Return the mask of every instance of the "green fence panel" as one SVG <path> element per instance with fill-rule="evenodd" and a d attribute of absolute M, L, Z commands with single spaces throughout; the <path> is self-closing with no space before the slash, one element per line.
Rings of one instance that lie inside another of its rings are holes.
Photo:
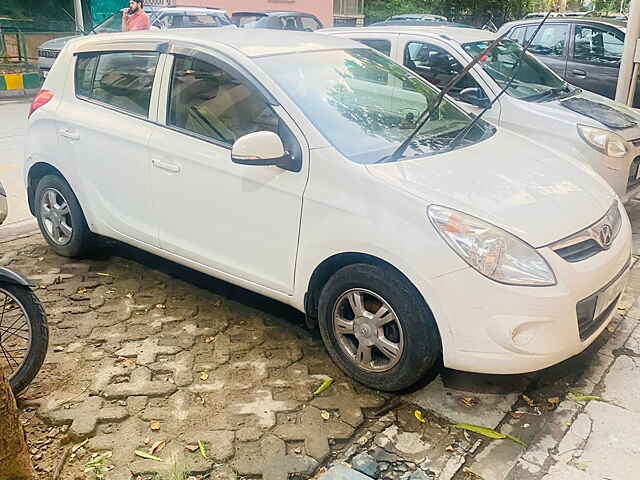
<path fill-rule="evenodd" d="M 36 89 L 41 87 L 42 83 L 41 76 L 37 73 L 27 73 L 23 75 L 24 89 Z"/>
<path fill-rule="evenodd" d="M 128 2 L 124 0 L 92 0 L 90 3 L 91 14 L 94 26 L 100 23 L 117 11 L 128 6 Z"/>

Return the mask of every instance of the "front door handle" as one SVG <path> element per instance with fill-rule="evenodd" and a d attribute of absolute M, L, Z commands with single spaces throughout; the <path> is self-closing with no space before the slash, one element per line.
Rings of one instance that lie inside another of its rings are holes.
<path fill-rule="evenodd" d="M 171 173 L 178 173 L 182 170 L 181 169 L 180 165 L 175 164 L 163 161 L 159 159 L 152 159 L 152 163 L 155 168 L 161 169 Z"/>
<path fill-rule="evenodd" d="M 67 139 L 75 141 L 80 139 L 80 135 L 77 131 L 73 131 L 67 128 L 63 128 L 59 130 L 59 134 Z"/>
<path fill-rule="evenodd" d="M 577 76 L 582 77 L 586 77 L 587 75 L 586 71 L 578 69 L 573 69 L 571 73 Z"/>

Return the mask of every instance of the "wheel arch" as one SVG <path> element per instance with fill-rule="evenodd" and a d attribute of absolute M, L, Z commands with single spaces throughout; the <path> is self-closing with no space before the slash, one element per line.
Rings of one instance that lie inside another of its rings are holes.
<path fill-rule="evenodd" d="M 359 263 L 374 265 L 383 265 L 393 270 L 403 277 L 418 293 L 424 302 L 427 308 L 435 318 L 435 316 L 427 301 L 412 281 L 400 270 L 392 264 L 385 260 L 374 255 L 356 252 L 345 252 L 334 254 L 323 261 L 316 267 L 311 275 L 304 298 L 304 306 L 307 325 L 311 328 L 317 327 L 318 306 L 320 294 L 324 286 L 334 273 L 346 266 Z"/>
<path fill-rule="evenodd" d="M 33 216 L 36 216 L 35 193 L 39 181 L 47 175 L 54 175 L 58 176 L 66 182 L 70 186 L 68 181 L 61 171 L 50 164 L 45 162 L 37 162 L 29 168 L 27 176 L 27 194 L 28 204 L 30 211 Z"/>

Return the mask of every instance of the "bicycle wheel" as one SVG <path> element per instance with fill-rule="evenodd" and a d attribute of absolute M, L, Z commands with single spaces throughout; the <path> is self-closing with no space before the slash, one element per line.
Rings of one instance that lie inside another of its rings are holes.
<path fill-rule="evenodd" d="M 8 377 L 13 391 L 16 395 L 27 387 L 39 371 L 44 361 L 48 345 L 48 330 L 46 316 L 39 300 L 28 287 L 0 282 L 0 366 Z"/>

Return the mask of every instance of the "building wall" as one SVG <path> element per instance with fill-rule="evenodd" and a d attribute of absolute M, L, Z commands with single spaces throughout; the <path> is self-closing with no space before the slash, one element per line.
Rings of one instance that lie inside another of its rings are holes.
<path fill-rule="evenodd" d="M 207 6 L 213 6 L 225 9 L 230 15 L 236 11 L 253 10 L 293 10 L 315 14 L 325 27 L 331 27 L 333 24 L 333 0 L 175 0 L 176 5 Z"/>

